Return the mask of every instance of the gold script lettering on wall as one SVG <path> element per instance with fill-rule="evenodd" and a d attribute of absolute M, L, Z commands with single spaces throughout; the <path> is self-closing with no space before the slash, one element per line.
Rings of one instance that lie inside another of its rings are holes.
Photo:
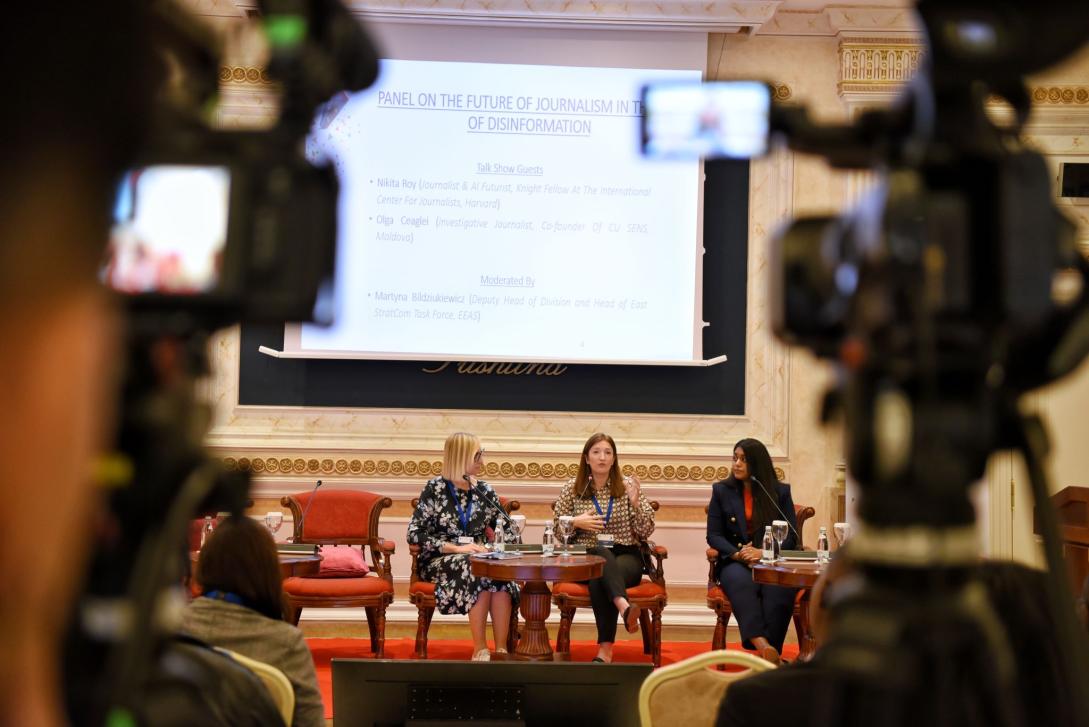
<path fill-rule="evenodd" d="M 447 361 L 432 367 L 424 367 L 420 370 L 428 374 L 438 374 L 448 370 L 460 375 L 486 375 L 561 376 L 569 369 L 567 365 L 555 363 L 525 363 L 503 362 L 457 362 L 453 369 L 449 368 L 455 363 Z"/>

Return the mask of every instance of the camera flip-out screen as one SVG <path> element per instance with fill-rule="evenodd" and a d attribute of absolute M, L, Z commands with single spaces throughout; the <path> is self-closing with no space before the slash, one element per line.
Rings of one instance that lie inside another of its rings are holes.
<path fill-rule="evenodd" d="M 698 158 L 735 158 L 744 159 L 762 155 L 767 151 L 771 100 L 771 89 L 767 84 L 756 81 L 724 81 L 707 83 L 688 83 L 666 82 L 651 84 L 643 89 L 643 129 L 642 140 L 644 153 L 652 157 L 687 159 Z"/>
<path fill-rule="evenodd" d="M 227 239 L 232 175 L 226 166 L 172 165 L 152 165 L 128 171 L 122 178 L 115 201 L 113 226 L 107 256 L 102 269 L 102 280 L 116 291 L 133 294 L 196 295 L 214 290 L 220 282 Z"/>

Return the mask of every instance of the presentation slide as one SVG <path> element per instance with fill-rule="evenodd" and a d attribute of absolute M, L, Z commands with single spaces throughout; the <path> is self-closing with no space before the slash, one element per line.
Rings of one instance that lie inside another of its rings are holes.
<path fill-rule="evenodd" d="M 700 80 L 699 70 L 658 70 L 424 61 L 385 60 L 378 84 L 362 93 L 335 98 L 321 110 L 307 144 L 309 157 L 334 162 L 341 181 L 337 324 L 333 327 L 290 326 L 284 340 L 287 352 L 382 358 L 461 359 L 685 363 L 699 358 L 699 162 L 653 162 L 639 156 L 640 88 L 653 80 Z"/>

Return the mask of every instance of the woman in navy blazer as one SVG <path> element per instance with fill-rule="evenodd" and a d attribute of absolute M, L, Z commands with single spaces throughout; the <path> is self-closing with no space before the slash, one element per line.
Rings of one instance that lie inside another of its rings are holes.
<path fill-rule="evenodd" d="M 797 522 L 789 485 L 778 481 L 767 449 L 759 440 L 748 438 L 740 440 L 734 447 L 731 477 L 712 484 L 712 496 L 708 507 L 707 544 L 720 553 L 716 570 L 718 580 L 731 603 L 739 625 L 744 648 L 758 650 L 763 658 L 777 664 L 793 611 L 796 589 L 754 583 L 750 567 L 762 557 L 761 546 L 765 528 L 777 519 L 785 519 L 790 525 L 788 534 L 781 545 L 785 549 L 798 548 Z"/>

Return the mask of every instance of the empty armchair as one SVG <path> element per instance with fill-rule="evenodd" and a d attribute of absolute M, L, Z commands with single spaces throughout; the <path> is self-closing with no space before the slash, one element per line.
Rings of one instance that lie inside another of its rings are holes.
<path fill-rule="evenodd" d="M 394 593 L 391 566 L 391 557 L 395 549 L 394 543 L 377 535 L 381 511 L 393 504 L 390 498 L 370 492 L 334 489 L 302 493 L 282 498 L 281 504 L 290 508 L 293 517 L 295 542 L 329 545 L 359 546 L 365 555 L 368 547 L 371 555 L 370 573 L 365 575 L 298 577 L 287 578 L 283 584 L 289 619 L 297 625 L 303 607 L 361 607 L 365 609 L 372 650 L 378 658 L 384 656 L 385 615 Z"/>

